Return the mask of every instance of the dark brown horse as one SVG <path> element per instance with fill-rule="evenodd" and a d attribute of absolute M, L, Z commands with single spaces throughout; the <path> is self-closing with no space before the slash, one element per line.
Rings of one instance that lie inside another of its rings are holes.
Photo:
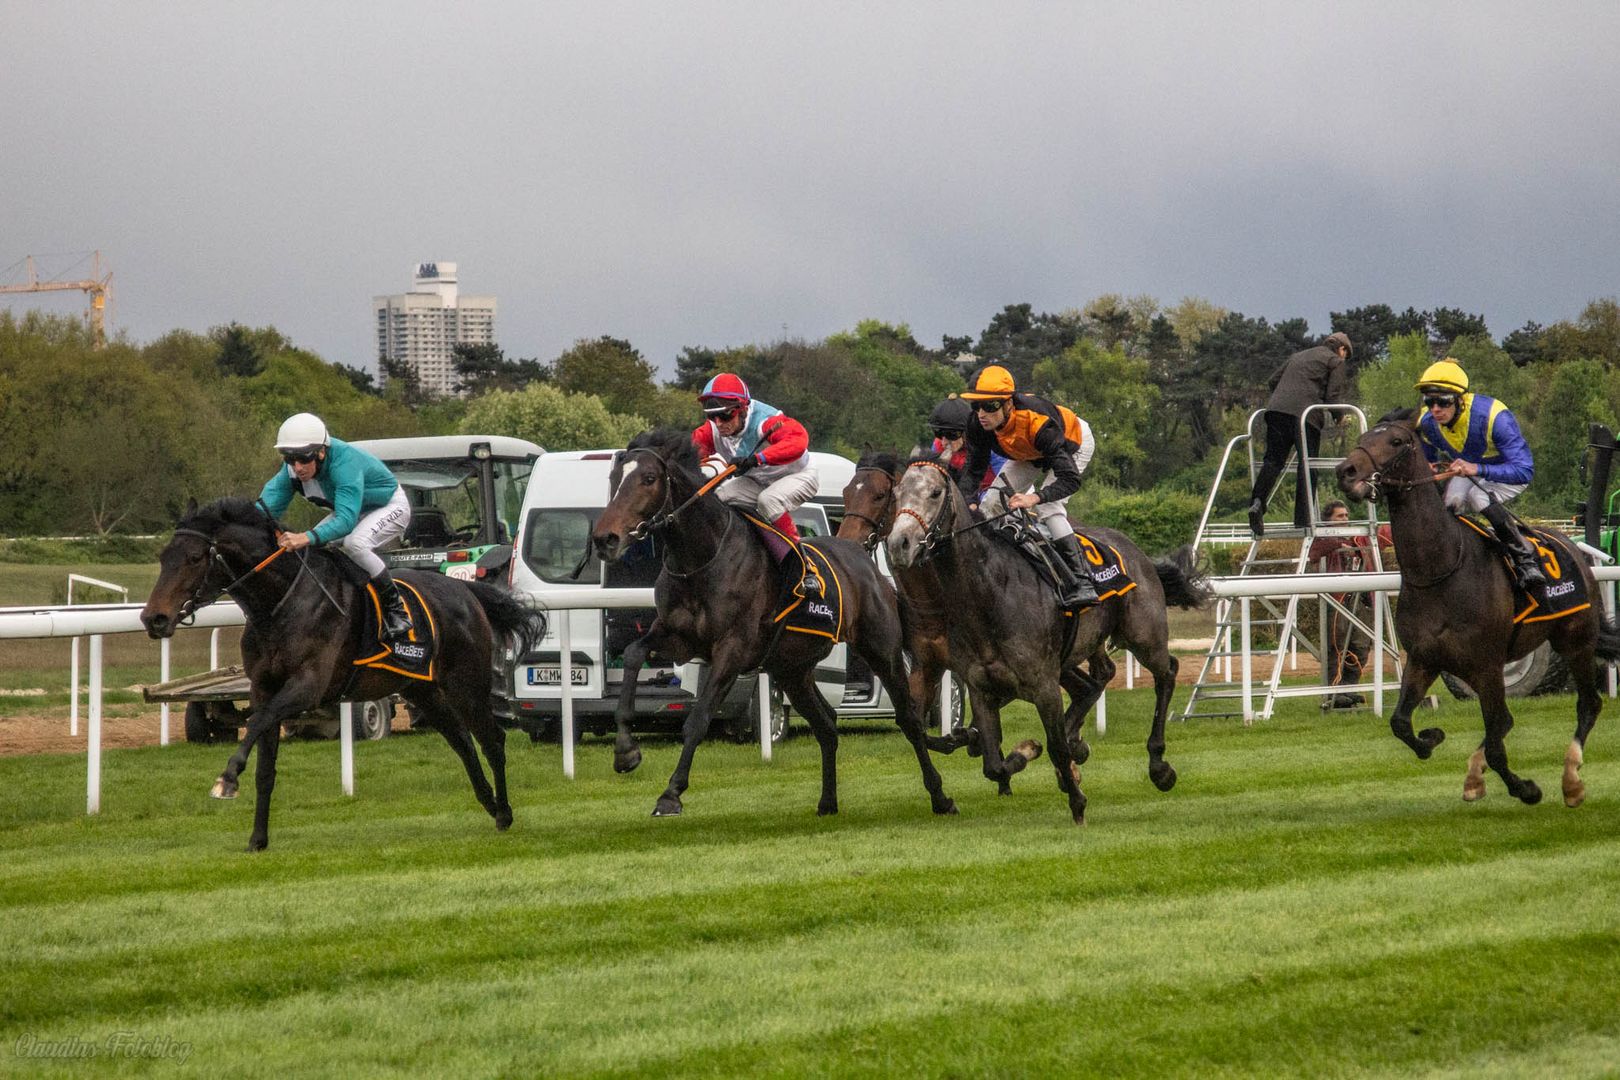
<path fill-rule="evenodd" d="M 435 573 L 396 572 L 397 579 L 420 592 L 441 638 L 432 682 L 352 664 L 359 655 L 366 594 L 323 550 L 279 556 L 276 522 L 254 504 L 241 499 L 223 499 L 200 509 L 193 501 L 160 557 L 160 576 L 140 616 L 151 638 L 170 637 L 194 610 L 228 592 L 246 614 L 246 626 L 241 641 L 244 666 L 251 683 L 252 716 L 243 739 L 213 788 L 214 797 L 235 798 L 240 773 L 256 743 L 260 752 L 256 770 L 256 809 L 248 851 L 265 849 L 281 724 L 307 710 L 341 700 L 374 700 L 399 692 L 414 707 L 420 719 L 439 730 L 462 760 L 478 800 L 503 831 L 513 821 L 505 777 L 504 732 L 490 712 L 492 653 L 497 636 L 514 635 L 523 650 L 545 633 L 545 615 L 489 584 L 453 580 Z M 475 738 L 488 761 L 496 783 L 492 791 L 478 759 Z"/>
<path fill-rule="evenodd" d="M 1579 806 L 1586 792 L 1579 774 L 1587 737 L 1601 709 L 1596 658 L 1620 659 L 1620 637 L 1595 606 L 1554 620 L 1515 623 L 1515 598 L 1511 578 L 1497 549 L 1448 511 L 1419 443 L 1412 409 L 1390 414 L 1368 431 L 1335 470 L 1340 487 L 1353 498 L 1385 502 L 1402 579 L 1395 619 L 1397 637 L 1407 653 L 1399 700 L 1389 722 L 1393 733 L 1425 761 L 1446 736 L 1438 726 L 1414 733 L 1410 718 L 1435 678 L 1444 671 L 1465 680 L 1478 696 L 1485 727 L 1484 741 L 1471 757 L 1464 785 L 1464 800 L 1473 801 L 1484 795 L 1483 766 L 1489 764 L 1513 795 L 1529 805 L 1543 797 L 1537 784 L 1510 771 L 1504 740 L 1513 723 L 1504 692 L 1503 664 L 1532 651 L 1545 641 L 1566 658 L 1577 689 L 1576 728 L 1564 761 L 1563 794 L 1567 806 Z M 1591 597 L 1598 595 L 1587 561 L 1566 537 L 1538 530 L 1537 536 L 1566 568 L 1577 567 Z"/>
<path fill-rule="evenodd" d="M 926 718 L 936 702 L 944 672 L 948 669 L 947 598 L 941 585 L 937 565 L 927 560 L 907 567 L 890 567 L 897 589 L 912 664 L 908 685 L 918 714 Z M 895 513 L 894 490 L 906 463 L 895 453 L 873 452 L 863 455 L 843 492 L 844 514 L 836 535 L 860 543 L 874 555 L 892 528 Z M 1065 718 L 1066 727 L 1076 732 L 1075 757 L 1082 766 L 1091 752 L 1080 732 L 1085 713 L 1113 676 L 1114 666 L 1104 646 L 1090 660 L 1090 675 L 1077 667 L 1065 670 L 1062 684 L 1072 700 Z M 1004 765 L 995 779 L 1002 794 L 1011 793 L 1010 777 L 1038 758 L 1043 748 L 1037 740 L 1026 739 L 1003 757 Z M 968 726 L 943 737 L 928 736 L 929 748 L 947 754 L 966 746 L 972 756 L 979 756 L 983 732 Z"/>
<path fill-rule="evenodd" d="M 973 517 L 946 468 L 934 460 L 921 460 L 910 463 L 895 494 L 896 518 L 888 538 L 889 560 L 899 569 L 930 561 L 937 567 L 940 595 L 947 598 L 948 666 L 968 686 L 975 725 L 980 729 L 985 775 L 998 782 L 1007 775 L 1000 753 L 1000 709 L 1015 698 L 1033 703 L 1041 718 L 1060 789 L 1066 794 L 1074 822 L 1083 824 L 1086 799 L 1080 788 L 1079 721 L 1107 685 L 1092 678 L 1065 715 L 1060 688 L 1066 673 L 1078 676 L 1077 663 L 1100 652 L 1109 640 L 1128 648 L 1155 678 L 1155 713 L 1147 744 L 1150 779 L 1161 792 L 1173 788 L 1177 774 L 1164 757 L 1164 729 L 1179 663 L 1169 651 L 1166 606 L 1200 607 L 1211 595 L 1185 547 L 1171 559 L 1151 561 L 1126 536 L 1112 530 L 1090 529 L 1086 534 L 1115 548 L 1137 587 L 1067 618 L 1052 588 L 1021 553 Z"/>
<path fill-rule="evenodd" d="M 695 750 L 706 734 L 714 710 L 744 671 L 764 669 L 811 725 L 822 751 L 822 787 L 817 813 L 837 813 L 835 713 L 815 687 L 814 670 L 835 644 L 828 636 L 783 630 L 773 617 L 778 613 L 778 571 L 765 545 L 743 516 L 704 488 L 698 457 L 688 432 L 668 429 L 636 436 L 613 470 L 614 493 L 592 533 L 593 544 L 603 560 L 618 558 L 639 538 L 650 533 L 662 549 L 663 567 L 655 585 L 656 619 L 648 632 L 624 650 L 624 684 L 616 713 L 615 770 L 628 773 L 640 764 L 641 751 L 630 733 L 637 674 L 650 651 L 680 664 L 697 657 L 708 661 L 694 705 L 685 716 L 681 757 L 652 813 L 657 817 L 680 813 Z M 908 696 L 903 654 L 903 639 L 895 593 L 858 546 L 832 537 L 807 542 L 830 563 L 842 586 L 844 639 L 878 676 L 896 707 L 896 720 L 913 745 L 934 813 L 955 813 L 955 804 L 945 795 Z"/>

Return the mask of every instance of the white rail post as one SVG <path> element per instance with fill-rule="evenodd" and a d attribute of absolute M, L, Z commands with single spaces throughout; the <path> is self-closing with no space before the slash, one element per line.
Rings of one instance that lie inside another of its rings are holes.
<path fill-rule="evenodd" d="M 1136 659 L 1132 653 L 1127 650 L 1125 653 L 1125 689 L 1134 689 L 1134 685 L 1136 673 L 1137 663 Z"/>
<path fill-rule="evenodd" d="M 953 691 L 953 677 L 947 668 L 941 675 L 939 691 L 940 709 L 941 714 L 940 733 L 941 737 L 947 737 L 952 733 L 953 725 L 952 711 L 951 707 Z"/>
<path fill-rule="evenodd" d="M 771 713 L 770 676 L 762 670 L 757 677 L 757 688 L 759 723 L 759 736 L 761 760 L 768 763 L 772 761 L 772 735 L 771 731 L 772 719 Z"/>
<path fill-rule="evenodd" d="M 170 679 L 171 661 L 171 637 L 163 637 L 160 642 L 160 682 L 166 682 Z M 160 706 L 160 745 L 167 746 L 170 741 L 170 704 L 166 702 Z"/>
<path fill-rule="evenodd" d="M 1107 693 L 1106 688 L 1098 697 L 1095 707 L 1095 730 L 1098 736 L 1106 735 L 1107 726 Z"/>
<path fill-rule="evenodd" d="M 98 634 L 90 635 L 89 656 L 88 745 L 87 760 L 87 815 L 99 814 L 101 797 L 101 748 L 103 635 Z"/>
<path fill-rule="evenodd" d="M 572 683 L 572 646 L 570 610 L 565 608 L 554 611 L 558 618 L 558 628 L 560 651 L 561 731 L 563 770 L 566 778 L 571 779 L 575 777 L 573 688 Z"/>
<path fill-rule="evenodd" d="M 210 669 L 216 669 L 219 667 L 219 645 L 221 628 L 217 627 L 212 630 L 210 638 Z"/>
<path fill-rule="evenodd" d="M 79 680 L 80 638 L 75 636 L 71 643 L 70 692 L 70 736 L 77 737 L 79 733 Z"/>
<path fill-rule="evenodd" d="M 1375 590 L 1372 594 L 1374 613 L 1374 631 L 1373 635 L 1375 647 L 1373 653 L 1375 665 L 1374 672 L 1373 701 L 1375 713 L 1381 716 L 1383 712 L 1384 682 L 1384 619 L 1385 607 L 1388 602 L 1388 594 Z"/>
<path fill-rule="evenodd" d="M 354 796 L 354 771 L 353 702 L 343 701 L 340 705 L 339 715 L 340 725 L 340 770 L 343 793 L 348 796 Z"/>
<path fill-rule="evenodd" d="M 1251 629 L 1251 599 L 1247 594 L 1240 598 L 1241 650 L 1242 713 L 1244 726 L 1253 724 Z"/>

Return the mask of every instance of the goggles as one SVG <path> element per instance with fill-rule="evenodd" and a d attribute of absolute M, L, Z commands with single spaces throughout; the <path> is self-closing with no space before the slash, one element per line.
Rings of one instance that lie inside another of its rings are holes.
<path fill-rule="evenodd" d="M 299 464 L 306 464 L 316 460 L 318 453 L 318 449 L 295 450 L 281 451 L 281 456 L 284 462 L 290 465 Z"/>
<path fill-rule="evenodd" d="M 963 437 L 964 432 L 957 429 L 945 429 L 937 428 L 932 431 L 935 437 L 945 441 L 952 441 Z"/>
<path fill-rule="evenodd" d="M 974 400 L 970 403 L 972 409 L 976 412 L 983 412 L 987 413 L 1000 411 L 1006 404 L 1006 399 L 996 399 L 992 400 Z"/>
<path fill-rule="evenodd" d="M 739 403 L 729 402 L 713 402 L 704 404 L 703 410 L 706 417 L 716 421 L 725 421 L 729 420 L 742 410 L 743 406 Z"/>
<path fill-rule="evenodd" d="M 1423 395 L 1422 404 L 1426 409 L 1437 407 L 1448 408 L 1455 407 L 1458 403 L 1458 395 L 1432 393 Z"/>

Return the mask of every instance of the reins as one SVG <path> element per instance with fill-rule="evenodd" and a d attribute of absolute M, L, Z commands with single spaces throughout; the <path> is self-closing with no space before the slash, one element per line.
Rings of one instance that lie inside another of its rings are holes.
<path fill-rule="evenodd" d="M 918 562 L 928 558 L 936 548 L 963 534 L 991 524 L 1015 512 L 1010 508 L 958 529 L 951 529 L 946 523 L 946 517 L 950 512 L 951 500 L 947 499 L 932 522 L 927 521 L 920 513 L 909 507 L 901 507 L 896 510 L 896 522 L 901 515 L 910 515 L 924 528 L 924 536 L 919 545 L 917 556 Z M 945 465 L 929 460 L 920 460 L 911 463 L 908 467 L 924 466 L 936 469 L 941 473 L 948 488 L 955 485 L 954 479 Z"/>
<path fill-rule="evenodd" d="M 182 606 L 177 622 L 181 625 L 189 625 L 194 621 L 197 610 L 231 591 L 270 565 L 288 550 L 279 546 L 247 571 L 236 577 L 204 601 L 204 595 L 208 588 L 208 580 L 216 564 L 228 575 L 233 572 L 220 550 L 216 536 L 196 529 L 178 527 L 173 534 L 193 536 L 203 540 L 208 544 L 209 567 L 190 596 Z M 293 579 L 268 616 L 273 619 L 287 601 L 308 569 L 307 555 L 300 553 L 300 566 Z M 346 610 L 316 577 L 315 582 L 327 599 L 340 614 L 347 616 Z"/>
<path fill-rule="evenodd" d="M 1369 486 L 1369 501 L 1377 502 L 1387 493 L 1405 493 L 1438 481 L 1438 474 L 1431 472 L 1425 476 L 1388 481 L 1384 480 L 1384 472 L 1403 462 L 1410 453 L 1417 448 L 1417 437 L 1414 430 L 1414 440 L 1393 456 L 1381 468 L 1368 449 L 1358 444 L 1346 454 L 1346 460 L 1359 451 L 1367 461 L 1370 473 L 1363 481 Z M 1408 577 L 1406 569 L 1401 570 L 1403 583 L 1419 589 L 1430 588 L 1448 581 L 1461 568 L 1466 556 L 1466 545 L 1462 536 L 1457 534 L 1456 556 L 1448 570 L 1429 579 L 1420 581 Z M 1383 423 L 1374 427 L 1369 433 L 1387 428 Z"/>

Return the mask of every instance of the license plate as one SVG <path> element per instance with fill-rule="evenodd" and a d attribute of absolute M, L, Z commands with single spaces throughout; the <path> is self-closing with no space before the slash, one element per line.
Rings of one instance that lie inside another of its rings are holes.
<path fill-rule="evenodd" d="M 559 665 L 529 667 L 527 680 L 529 686 L 556 686 L 561 684 L 561 674 Z M 572 685 L 583 686 L 588 682 L 588 667 L 575 665 L 571 666 L 570 679 Z"/>

